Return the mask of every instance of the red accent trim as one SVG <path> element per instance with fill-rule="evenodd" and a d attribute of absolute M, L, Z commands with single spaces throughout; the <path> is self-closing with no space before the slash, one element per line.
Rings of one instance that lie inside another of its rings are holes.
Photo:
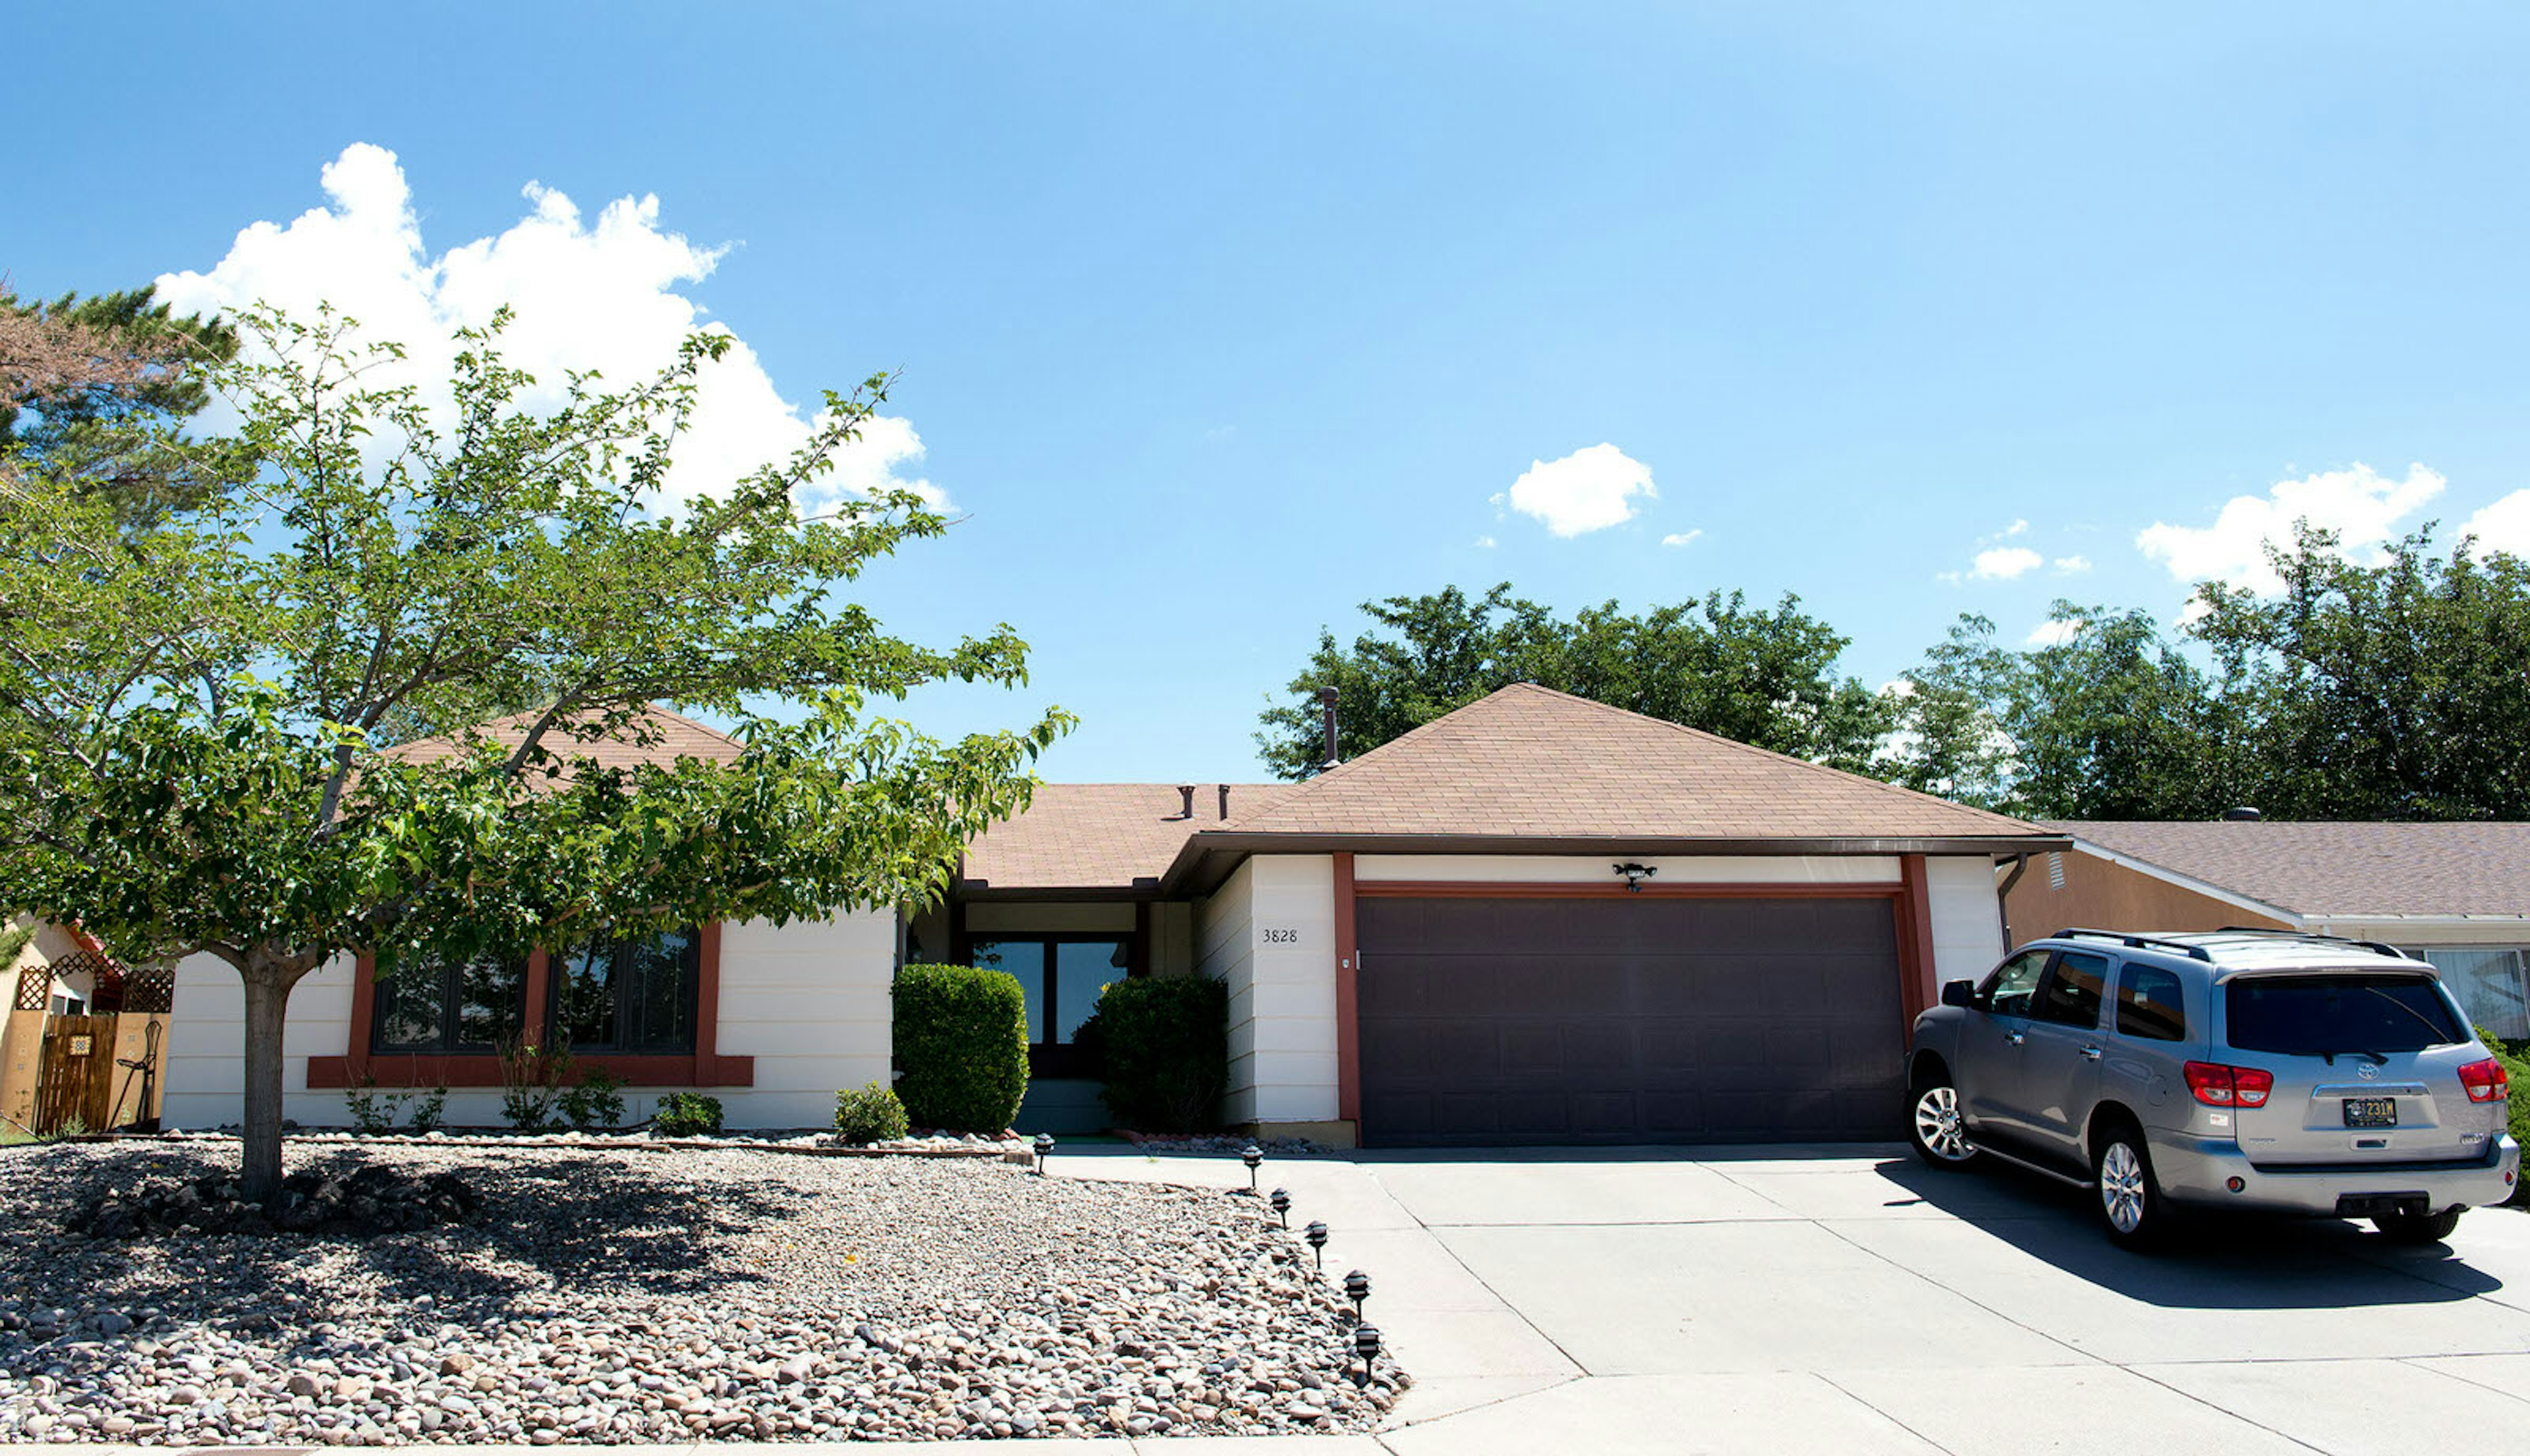
<path fill-rule="evenodd" d="M 530 949 L 525 969 L 522 997 L 523 1003 L 522 1036 L 525 1045 L 540 1048 L 548 1046 L 550 1040 L 552 1003 L 552 985 L 550 957 L 544 947 Z"/>
<path fill-rule="evenodd" d="M 374 959 L 366 951 L 357 957 L 348 1046 L 344 1056 L 309 1056 L 305 1086 L 310 1090 L 342 1090 L 369 1082 L 388 1088 L 491 1088 L 503 1085 L 499 1057 L 488 1054 L 371 1053 L 369 1044 L 375 1010 L 376 988 Z M 712 921 L 699 930 L 695 1052 L 689 1055 L 593 1053 L 574 1058 L 578 1066 L 603 1069 L 632 1085 L 645 1087 L 752 1087 L 752 1057 L 717 1054 L 722 925 Z M 530 951 L 523 990 L 531 1043 L 541 1046 L 550 1031 L 550 961 L 542 948 Z"/>
<path fill-rule="evenodd" d="M 1357 948 L 1354 857 L 1349 851 L 1333 854 L 1335 910 L 1337 1031 L 1339 1094 L 1339 1119 L 1358 1122 L 1360 1115 L 1359 1029 L 1357 1015 L 1358 952 Z"/>
<path fill-rule="evenodd" d="M 1923 854 L 1900 855 L 1900 891 L 1898 898 L 1898 956 L 1901 975 L 1901 1005 L 1905 1024 L 1910 1030 L 1917 1015 L 1938 1001 L 1927 865 Z"/>
<path fill-rule="evenodd" d="M 1353 883 L 1351 892 L 1359 896 L 1455 898 L 1469 897 L 1528 898 L 1553 897 L 1622 898 L 1631 895 L 1678 898 L 1702 897 L 1721 898 L 1892 897 L 1903 893 L 1903 886 L 1885 883 L 1732 883 L 1660 885 L 1648 884 L 1633 891 L 1622 884 L 1503 882 L 1390 882 Z"/>

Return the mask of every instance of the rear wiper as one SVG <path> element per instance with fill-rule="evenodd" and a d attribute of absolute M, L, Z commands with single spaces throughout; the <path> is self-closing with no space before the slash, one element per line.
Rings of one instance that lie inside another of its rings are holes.
<path fill-rule="evenodd" d="M 2326 1050 L 2289 1054 L 2317 1054 L 2323 1057 L 2326 1063 L 2333 1067 L 2338 1055 L 2353 1055 L 2368 1058 L 2377 1066 L 2387 1066 L 2388 1057 L 2382 1052 L 2361 1049 L 2348 1049 L 2343 1051 Z"/>

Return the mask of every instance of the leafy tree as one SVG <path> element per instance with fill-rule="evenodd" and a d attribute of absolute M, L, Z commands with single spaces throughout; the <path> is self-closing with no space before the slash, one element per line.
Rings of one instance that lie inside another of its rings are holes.
<path fill-rule="evenodd" d="M 0 286 L 0 453 L 18 469 L 35 469 L 109 499 L 126 525 L 157 520 L 225 487 L 245 465 L 232 452 L 183 440 L 178 432 L 210 402 L 207 371 L 236 356 L 236 331 L 217 318 L 178 317 L 147 289 L 26 303 Z"/>
<path fill-rule="evenodd" d="M 936 895 L 962 842 L 1026 802 L 1029 762 L 1071 723 L 1058 709 L 1028 728 L 940 743 L 865 706 L 942 677 L 1013 685 L 1025 680 L 1024 644 L 1008 628 L 939 650 L 897 639 L 836 591 L 876 559 L 948 528 L 911 494 L 885 491 L 808 519 L 793 504 L 884 397 L 884 377 L 827 401 L 805 445 L 711 495 L 667 507 L 662 487 L 699 377 L 727 348 L 727 336 L 696 336 L 661 376 L 614 393 L 575 375 L 559 410 L 533 414 L 517 403 L 529 380 L 498 357 L 500 327 L 463 334 L 444 428 L 406 387 L 373 386 L 362 371 L 394 354 L 328 311 L 310 324 L 259 311 L 247 324 L 260 346 L 213 380 L 239 410 L 252 478 L 138 523 L 43 463 L 0 485 L 0 882 L 38 914 L 81 922 L 129 957 L 212 953 L 237 969 L 246 989 L 244 1185 L 268 1199 L 281 1177 L 282 1028 L 291 988 L 333 955 L 369 949 L 386 975 L 400 962 L 721 919 L 789 919 Z M 738 761 L 600 768 L 590 745 L 638 737 L 652 700 L 742 718 Z M 468 725 L 525 698 L 538 710 L 448 756 L 390 754 L 399 722 Z M 795 722 L 750 716 L 765 699 L 796 705 Z"/>
<path fill-rule="evenodd" d="M 1738 592 L 1626 614 L 1612 601 L 1561 619 L 1539 604 L 1513 597 L 1507 582 L 1473 599 L 1455 586 L 1420 597 L 1398 596 L 1361 605 L 1376 625 L 1346 649 L 1325 629 L 1308 665 L 1289 685 L 1290 700 L 1266 709 L 1257 740 L 1268 768 L 1283 779 L 1301 779 L 1317 771 L 1324 752 L 1315 691 L 1332 684 L 1342 693 L 1338 750 L 1350 758 L 1512 682 L 1528 681 L 1839 767 L 1864 768 L 1889 722 L 1889 710 L 1856 680 L 1836 675 L 1835 665 L 1846 641 L 1786 595 L 1775 609 L 1750 608 Z"/>

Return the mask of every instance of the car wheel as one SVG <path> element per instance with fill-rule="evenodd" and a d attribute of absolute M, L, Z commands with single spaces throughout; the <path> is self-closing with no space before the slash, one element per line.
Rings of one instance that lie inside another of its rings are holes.
<path fill-rule="evenodd" d="M 2123 1247 L 2142 1250 L 2156 1245 L 2167 1231 L 2170 1215 L 2154 1176 L 2144 1137 L 2132 1126 L 2112 1126 L 2101 1135 L 2093 1155 L 2094 1184 L 2103 1224 L 2112 1240 Z"/>
<path fill-rule="evenodd" d="M 2447 1240 L 2455 1230 L 2463 1210 L 2455 1208 L 2432 1213 L 2420 1214 L 2395 1213 L 2376 1216 L 2373 1221 L 2379 1232 L 2387 1238 L 2400 1244 L 2428 1244 Z"/>
<path fill-rule="evenodd" d="M 1977 1159 L 1977 1151 L 1967 1139 L 1956 1089 L 1945 1079 L 1917 1088 L 1908 1122 L 1909 1140 L 1919 1157 L 1930 1166 L 1947 1170 L 1967 1167 Z"/>

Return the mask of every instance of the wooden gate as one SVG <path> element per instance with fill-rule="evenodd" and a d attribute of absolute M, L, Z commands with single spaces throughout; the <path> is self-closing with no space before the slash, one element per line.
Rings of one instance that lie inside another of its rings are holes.
<path fill-rule="evenodd" d="M 46 1025 L 39 1071 L 33 1132 L 42 1137 L 74 1131 L 98 1132 L 108 1131 L 115 1070 L 116 1015 L 51 1016 Z"/>

